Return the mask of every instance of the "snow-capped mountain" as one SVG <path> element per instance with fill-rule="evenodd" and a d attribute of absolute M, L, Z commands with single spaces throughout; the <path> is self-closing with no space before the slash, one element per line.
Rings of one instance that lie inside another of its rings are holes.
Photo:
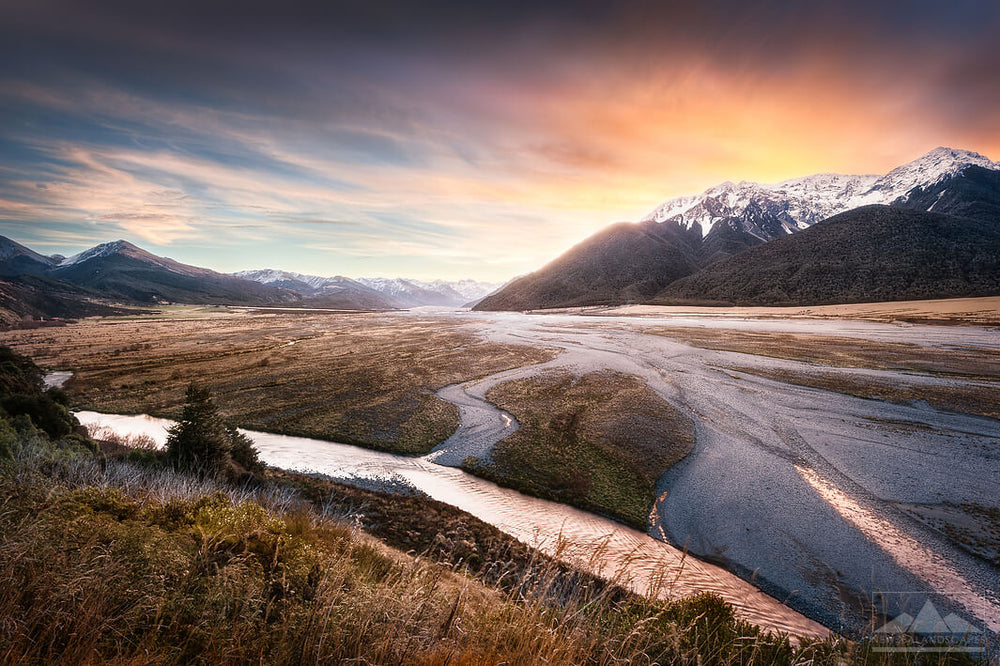
<path fill-rule="evenodd" d="M 430 288 L 437 289 L 447 287 L 461 295 L 465 302 L 477 300 L 482 298 L 502 286 L 502 283 L 486 282 L 468 279 L 463 280 L 453 281 L 436 280 L 429 283 L 424 283 Z"/>
<path fill-rule="evenodd" d="M 425 305 L 436 305 L 457 307 L 479 299 L 495 290 L 500 285 L 472 280 L 451 281 L 439 280 L 428 282 L 418 280 L 398 278 L 359 278 L 359 282 L 405 303 L 410 307 Z"/>
<path fill-rule="evenodd" d="M 59 263 L 60 266 L 70 266 L 96 258 L 109 256 L 121 252 L 128 251 L 130 244 L 123 240 L 108 242 L 100 244 L 74 255 L 62 259 Z"/>
<path fill-rule="evenodd" d="M 166 270 L 179 275 L 196 278 L 219 275 L 209 269 L 183 264 L 169 258 L 155 255 L 125 240 L 119 240 L 100 244 L 70 257 L 61 259 L 55 269 L 55 274 L 64 274 L 74 268 L 83 267 L 99 260 L 117 258 L 129 260 Z"/>
<path fill-rule="evenodd" d="M 498 284 L 470 280 L 452 281 L 437 280 L 429 282 L 399 278 L 360 278 L 355 280 L 341 276 L 325 277 L 272 269 L 240 271 L 234 276 L 294 291 L 304 296 L 315 296 L 346 288 L 362 289 L 383 295 L 398 307 L 412 307 L 431 305 L 457 307 L 479 299 L 498 288 Z"/>
<path fill-rule="evenodd" d="M 976 152 L 939 147 L 911 162 L 896 168 L 884 175 L 854 175 L 820 174 L 787 180 L 776 184 L 762 184 L 744 181 L 739 183 L 726 182 L 711 188 L 699 195 L 680 197 L 666 201 L 641 220 L 659 222 L 674 221 L 690 229 L 699 224 L 703 236 L 707 236 L 720 220 L 729 220 L 744 231 L 761 240 L 768 240 L 800 230 L 838 213 L 869 204 L 902 204 L 915 188 L 926 188 L 957 175 L 971 165 L 993 170 L 1000 169 L 1000 164 Z"/>
<path fill-rule="evenodd" d="M 260 269 L 258 270 L 247 270 L 234 273 L 235 276 L 261 283 L 287 288 L 308 295 L 332 287 L 341 287 L 346 284 L 359 285 L 361 284 L 344 276 L 323 277 L 273 269 Z"/>
<path fill-rule="evenodd" d="M 514 310 L 646 302 L 676 297 L 686 302 L 809 303 L 857 300 L 991 295 L 996 284 L 994 242 L 1000 228 L 1000 165 L 975 152 L 940 147 L 884 175 L 819 174 L 772 184 L 726 182 L 699 195 L 670 199 L 639 222 L 614 224 L 592 235 L 538 270 L 513 281 L 473 306 L 477 310 Z M 750 290 L 752 280 L 762 276 L 778 277 L 754 286 L 754 300 L 741 291 Z M 666 291 L 675 282 L 691 288 L 683 293 Z M 716 277 L 729 292 L 710 290 Z M 875 275 L 858 269 L 866 261 Z M 952 257 L 942 263 L 927 254 Z M 826 292 L 812 284 L 828 281 Z M 859 274 L 871 284 L 857 284 Z"/>

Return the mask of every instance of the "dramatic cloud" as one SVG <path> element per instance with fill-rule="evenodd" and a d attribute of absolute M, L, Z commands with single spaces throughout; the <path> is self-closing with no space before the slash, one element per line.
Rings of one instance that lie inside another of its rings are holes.
<path fill-rule="evenodd" d="M 0 233 L 63 253 L 122 236 L 180 259 L 224 270 L 268 266 L 323 273 L 502 278 L 532 269 L 607 223 L 640 216 L 662 200 L 730 179 L 777 180 L 819 171 L 881 172 L 943 143 L 1000 157 L 1000 94 L 994 76 L 1000 61 L 1000 7 L 984 2 L 842 2 L 826 7 L 800 2 L 739 3 L 597 2 L 516 3 L 308 2 L 88 2 L 37 0 L 0 8 Z"/>

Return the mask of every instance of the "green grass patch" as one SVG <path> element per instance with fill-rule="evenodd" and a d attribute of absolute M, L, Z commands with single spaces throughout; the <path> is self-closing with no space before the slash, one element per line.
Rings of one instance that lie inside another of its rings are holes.
<path fill-rule="evenodd" d="M 474 473 L 529 494 L 570 504 L 614 518 L 644 531 L 655 497 L 654 486 L 665 471 L 688 453 L 694 442 L 694 428 L 689 417 L 661 399 L 638 378 L 608 371 L 591 373 L 579 378 L 561 372 L 500 384 L 487 394 L 487 398 L 516 417 L 522 428 L 496 445 L 489 461 L 468 459 L 463 466 Z"/>

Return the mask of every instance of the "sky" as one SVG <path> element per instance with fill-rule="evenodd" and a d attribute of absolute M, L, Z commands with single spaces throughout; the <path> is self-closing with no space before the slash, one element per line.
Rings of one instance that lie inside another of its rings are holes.
<path fill-rule="evenodd" d="M 295 0 L 281 2 L 4 0 L 0 5 L 0 233 L 44 253 L 72 254 L 97 243 L 125 238 L 157 254 L 222 271 L 269 267 L 323 275 L 502 280 L 531 271 L 611 222 L 639 219 L 667 198 L 696 193 L 725 180 L 775 181 L 819 172 L 883 173 L 942 144 L 1000 158 L 1000 4 L 992 0 L 787 2 L 558 1 L 458 2 Z"/>

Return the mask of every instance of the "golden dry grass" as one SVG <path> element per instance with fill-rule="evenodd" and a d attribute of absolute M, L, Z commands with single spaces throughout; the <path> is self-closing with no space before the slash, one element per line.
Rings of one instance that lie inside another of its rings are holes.
<path fill-rule="evenodd" d="M 899 380 L 882 380 L 867 376 L 837 372 L 797 372 L 780 369 L 765 369 L 737 366 L 722 366 L 727 369 L 760 376 L 791 384 L 840 393 L 866 399 L 881 400 L 898 404 L 910 404 L 921 400 L 938 409 L 1000 419 L 1000 383 L 980 383 L 945 386 L 906 383 Z"/>
<path fill-rule="evenodd" d="M 1000 356 L 984 354 L 980 349 L 934 349 L 908 343 L 879 342 L 844 336 L 746 331 L 720 328 L 658 327 L 644 328 L 645 333 L 665 336 L 701 348 L 765 356 L 828 366 L 904 370 L 946 375 L 1000 378 Z"/>
<path fill-rule="evenodd" d="M 440 319 L 369 314 L 199 312 L 197 317 L 142 317 L 123 320 L 88 320 L 67 327 L 7 332 L 7 343 L 45 367 L 74 369 L 76 375 L 69 385 L 76 407 L 121 413 L 147 413 L 174 418 L 188 383 L 194 380 L 210 388 L 225 415 L 246 428 L 334 440 L 403 453 L 425 453 L 452 434 L 458 424 L 457 408 L 433 395 L 439 388 L 554 357 L 553 351 L 529 347 L 482 342 L 457 322 Z"/>
<path fill-rule="evenodd" d="M 572 572 L 537 554 L 512 571 L 504 560 L 482 569 L 508 571 L 497 580 L 390 548 L 327 512 L 279 489 L 218 487 L 202 479 L 113 460 L 100 464 L 87 454 L 69 455 L 41 440 L 20 444 L 15 458 L 0 461 L 0 663 L 119 664 L 298 664 L 307 663 L 517 665 L 717 664 L 721 666 L 761 664 L 974 664 L 962 654 L 879 653 L 870 642 L 853 643 L 838 636 L 796 644 L 735 619 L 732 608 L 717 596 L 705 594 L 670 602 L 640 597 Z"/>
<path fill-rule="evenodd" d="M 674 306 L 632 305 L 597 308 L 571 308 L 564 311 L 598 315 L 647 317 L 658 316 L 697 316 L 770 318 L 777 319 L 850 319 L 883 322 L 893 322 L 900 321 L 949 325 L 995 326 L 1000 323 L 1000 296 L 942 299 L 812 306 L 756 307 L 706 306 Z"/>
<path fill-rule="evenodd" d="M 785 638 L 770 636 L 734 618 L 732 608 L 712 594 L 666 603 L 636 596 L 565 569 L 540 555 L 512 572 L 505 561 L 494 565 L 508 574 L 497 587 L 454 567 L 397 551 L 291 495 L 211 487 L 211 483 L 163 470 L 146 470 L 115 460 L 99 466 L 89 457 L 52 457 L 42 443 L 22 445 L 15 459 L 0 462 L 0 626 L 0 663 L 300 664 L 305 663 L 426 664 L 486 664 L 785 663 L 816 656 L 831 664 L 853 646 L 836 639 L 795 648 Z"/>

